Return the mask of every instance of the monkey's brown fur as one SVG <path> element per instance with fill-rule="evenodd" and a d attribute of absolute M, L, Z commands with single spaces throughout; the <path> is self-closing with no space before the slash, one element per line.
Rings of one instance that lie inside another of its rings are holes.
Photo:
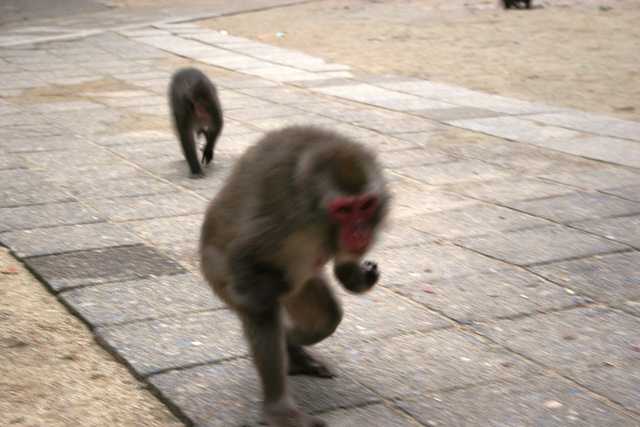
<path fill-rule="evenodd" d="M 227 182 L 208 207 L 202 229 L 200 246 L 202 272 L 215 291 L 240 317 L 263 386 L 265 418 L 271 426 L 281 427 L 320 426 L 325 424 L 320 419 L 304 413 L 297 409 L 287 389 L 286 373 L 302 373 L 326 377 L 332 377 L 331 371 L 304 346 L 315 344 L 333 333 L 342 319 L 342 309 L 331 288 L 324 277 L 324 265 L 333 258 L 336 277 L 348 289 L 354 292 L 365 292 L 377 281 L 378 273 L 375 263 L 360 264 L 361 253 L 355 254 L 341 246 L 340 224 L 332 219 L 328 206 L 335 201 L 350 200 L 362 196 L 377 202 L 376 212 L 362 219 L 364 229 L 373 236 L 387 212 L 389 197 L 376 159 L 369 150 L 335 133 L 313 127 L 304 126 L 287 128 L 267 134 L 241 157 Z"/>

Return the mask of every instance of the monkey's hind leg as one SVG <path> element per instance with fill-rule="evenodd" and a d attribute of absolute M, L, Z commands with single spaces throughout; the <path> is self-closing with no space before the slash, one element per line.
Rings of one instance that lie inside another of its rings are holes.
<path fill-rule="evenodd" d="M 309 349 L 304 347 L 318 343 L 332 334 L 338 326 L 342 318 L 342 310 L 338 301 L 330 287 L 322 277 L 318 276 L 310 280 L 303 289 L 293 295 L 283 299 L 284 315 L 284 322 L 286 329 L 287 348 L 289 359 L 289 375 L 310 375 L 325 378 L 330 378 L 335 376 L 327 364 L 322 359 Z"/>
<path fill-rule="evenodd" d="M 197 151 L 197 142 L 195 139 L 195 135 L 190 126 L 184 125 L 181 126 L 178 122 L 179 135 L 184 154 L 189 166 L 191 173 L 190 177 L 195 179 L 200 178 L 204 178 L 204 174 L 199 163 Z"/>
<path fill-rule="evenodd" d="M 261 313 L 240 313 L 245 333 L 253 356 L 253 360 L 262 382 L 264 399 L 263 404 L 263 412 L 266 420 L 271 427 L 320 427 L 326 424 L 320 419 L 300 411 L 295 404 L 288 389 L 286 373 L 287 361 L 287 355 L 285 345 L 285 337 L 279 307 L 275 307 Z"/>
<path fill-rule="evenodd" d="M 214 151 L 216 141 L 219 135 L 220 131 L 219 129 L 209 129 L 204 133 L 207 142 L 205 146 L 203 151 L 202 164 L 207 165 L 213 161 Z"/>

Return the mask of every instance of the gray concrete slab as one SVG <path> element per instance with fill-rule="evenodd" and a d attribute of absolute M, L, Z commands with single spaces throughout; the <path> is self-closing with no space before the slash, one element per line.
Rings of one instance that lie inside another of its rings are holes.
<path fill-rule="evenodd" d="M 637 249 L 640 247 L 640 216 L 632 216 L 604 219 L 593 219 L 578 223 L 571 224 L 573 227 L 587 231 L 619 242 L 624 243 Z"/>
<path fill-rule="evenodd" d="M 104 222 L 104 218 L 95 211 L 87 208 L 83 205 L 77 202 L 69 202 L 67 203 L 61 203 L 8 208 L 0 208 L 0 232 L 14 230 L 24 230 L 63 225 L 82 224 Z"/>
<path fill-rule="evenodd" d="M 130 280 L 185 273 L 184 269 L 175 261 L 153 248 L 145 246 L 127 246 L 111 248 L 76 252 L 66 254 L 43 256 L 31 258 L 25 261 L 28 267 L 44 280 L 55 292 L 76 287 L 102 283 Z"/>
<path fill-rule="evenodd" d="M 209 286 L 200 278 L 191 274 L 179 274 L 171 276 L 157 277 L 132 281 L 120 282 L 77 288 L 61 293 L 60 298 L 87 323 L 93 327 L 126 323 L 154 319 L 187 313 L 222 308 L 222 302 L 214 297 Z"/>
<path fill-rule="evenodd" d="M 525 271 L 511 268 L 494 272 L 481 273 L 465 277 L 430 281 L 410 287 L 402 288 L 400 292 L 415 301 L 460 323 L 481 322 L 501 318 L 510 318 L 573 307 L 584 302 L 583 298 L 573 296 L 564 289 Z"/>
<path fill-rule="evenodd" d="M 186 414 L 199 425 L 206 426 L 231 425 L 256 425 L 263 419 L 260 413 L 260 392 L 257 386 L 255 370 L 248 360 L 240 360 L 220 363 L 154 375 L 150 378 L 150 383 L 166 398 L 172 401 Z M 338 370 L 338 376 L 332 380 L 304 377 L 292 377 L 292 388 L 298 397 L 297 401 L 304 410 L 316 413 L 344 407 L 357 407 L 379 402 L 380 398 L 365 387 L 357 376 L 346 370 Z M 331 395 L 338 396 L 338 399 L 326 399 Z"/>
<path fill-rule="evenodd" d="M 497 384 L 485 385 L 429 395 L 425 398 L 416 398 L 401 402 L 400 407 L 425 425 L 461 427 L 473 426 L 478 427 L 485 426 L 486 420 L 492 420 L 495 425 L 537 425 L 587 426 L 594 427 L 606 425 L 634 426 L 637 421 L 631 416 L 616 411 L 592 396 L 590 392 L 560 378 L 545 376 L 535 376 Z"/>
<path fill-rule="evenodd" d="M 494 258 L 510 263 L 521 266 L 559 261 L 628 250 L 628 246 L 616 243 L 609 240 L 571 229 L 557 226 L 548 226 L 535 229 L 509 232 L 498 235 L 464 239 L 457 241 L 461 246 Z"/>
<path fill-rule="evenodd" d="M 331 352 L 337 366 L 359 375 L 363 384 L 385 397 L 391 399 L 423 396 L 435 391 L 453 390 L 483 383 L 524 377 L 539 372 L 539 368 L 503 349 L 493 347 L 474 334 L 451 330 L 443 330 L 434 332 L 405 336 L 379 342 L 374 345 L 355 345 L 345 352 Z M 371 360 L 376 360 L 375 365 L 367 362 Z"/>
<path fill-rule="evenodd" d="M 588 219 L 598 219 L 637 214 L 640 210 L 640 203 L 627 201 L 597 193 L 576 192 L 547 198 L 506 203 L 506 205 L 520 211 L 533 215 L 551 220 L 557 223 L 563 223 L 576 222 Z"/>
<path fill-rule="evenodd" d="M 554 370 L 570 373 L 578 372 L 585 368 L 610 364 L 615 365 L 638 360 L 638 352 L 635 347 L 637 339 L 637 333 L 640 322 L 637 318 L 608 308 L 596 307 L 594 308 L 580 308 L 547 314 L 540 314 L 524 318 L 499 322 L 482 328 L 485 336 L 493 341 L 501 344 L 515 352 Z M 629 389 L 627 393 L 633 394 L 635 390 Z"/>
<path fill-rule="evenodd" d="M 136 245 L 143 243 L 137 237 L 111 224 L 102 222 L 96 223 L 73 225 L 68 225 L 27 230 L 13 230 L 0 234 L 0 242 L 9 248 L 20 257 L 27 257 L 48 255 L 69 252 L 112 247 Z"/>
<path fill-rule="evenodd" d="M 194 365 L 222 361 L 231 358 L 248 355 L 239 323 L 233 314 L 227 310 L 212 311 L 175 316 L 111 326 L 103 326 L 96 328 L 96 338 L 108 349 L 115 354 L 140 376 L 145 376 L 162 371 L 190 367 Z"/>
<path fill-rule="evenodd" d="M 640 299 L 640 273 L 637 267 L 640 260 L 640 254 L 634 251 L 622 253 L 548 264 L 529 268 L 533 272 L 575 292 L 605 303 L 619 303 L 629 300 Z"/>

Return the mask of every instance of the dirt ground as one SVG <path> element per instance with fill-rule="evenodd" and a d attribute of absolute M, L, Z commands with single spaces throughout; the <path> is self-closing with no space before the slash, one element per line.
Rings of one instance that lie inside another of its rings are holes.
<path fill-rule="evenodd" d="M 504 10 L 498 6 L 498 0 L 327 0 L 204 21 L 200 24 L 216 30 L 324 58 L 329 61 L 350 65 L 372 73 L 407 75 L 519 99 L 573 108 L 633 120 L 640 119 L 640 4 L 638 0 L 532 0 L 533 10 Z"/>
<path fill-rule="evenodd" d="M 504 11 L 497 6 L 497 0 L 323 0 L 287 7 L 202 21 L 203 26 L 324 58 L 329 61 L 348 64 L 371 74 L 397 74 L 418 77 L 515 98 L 569 107 L 634 120 L 640 120 L 640 5 L 637 0 L 533 0 L 534 10 Z M 32 275 L 4 249 L 0 248 L 0 332 L 0 426 L 177 426 L 182 424 L 117 362 L 96 344 L 86 326 L 66 311 Z M 123 0 L 108 2 L 126 7 L 148 4 L 150 0 Z M 152 0 L 159 6 L 189 0 Z"/>
<path fill-rule="evenodd" d="M 72 315 L 4 248 L 0 248 L 0 426 L 61 427 L 77 426 L 88 427 L 122 426 L 143 427 L 157 426 L 174 427 L 183 425 L 119 363 L 96 343 L 86 325 Z"/>

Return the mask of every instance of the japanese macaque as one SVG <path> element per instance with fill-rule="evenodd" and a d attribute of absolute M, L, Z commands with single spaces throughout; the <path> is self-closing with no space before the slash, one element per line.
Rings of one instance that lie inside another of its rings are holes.
<path fill-rule="evenodd" d="M 373 243 L 380 225 L 387 213 L 390 199 L 379 165 L 373 154 L 361 145 L 333 132 L 310 126 L 295 126 L 268 133 L 241 157 L 227 182 L 208 207 L 201 232 L 200 250 L 202 272 L 217 294 L 240 318 L 263 388 L 263 412 L 266 420 L 271 427 L 311 427 L 326 425 L 321 419 L 303 412 L 297 408 L 288 389 L 287 374 L 305 374 L 328 378 L 335 376 L 326 364 L 306 347 L 319 342 L 334 333 L 342 318 L 341 306 L 325 277 L 324 266 L 332 260 L 335 277 L 349 291 L 359 294 L 368 290 L 378 281 L 379 274 L 376 263 L 361 260 Z"/>
<path fill-rule="evenodd" d="M 518 9 L 523 8 L 520 6 L 524 6 L 527 10 L 531 8 L 531 0 L 502 0 L 503 7 L 506 9 L 514 8 Z"/>
<path fill-rule="evenodd" d="M 170 103 L 174 120 L 174 124 L 182 146 L 183 152 L 190 168 L 192 178 L 203 178 L 204 176 L 197 154 L 197 136 L 204 135 L 206 139 L 206 144 L 203 151 L 202 164 L 208 164 L 213 160 L 214 146 L 223 126 L 223 119 L 222 112 L 215 87 L 205 74 L 194 68 L 185 68 L 176 72 L 172 77 L 169 90 Z"/>

